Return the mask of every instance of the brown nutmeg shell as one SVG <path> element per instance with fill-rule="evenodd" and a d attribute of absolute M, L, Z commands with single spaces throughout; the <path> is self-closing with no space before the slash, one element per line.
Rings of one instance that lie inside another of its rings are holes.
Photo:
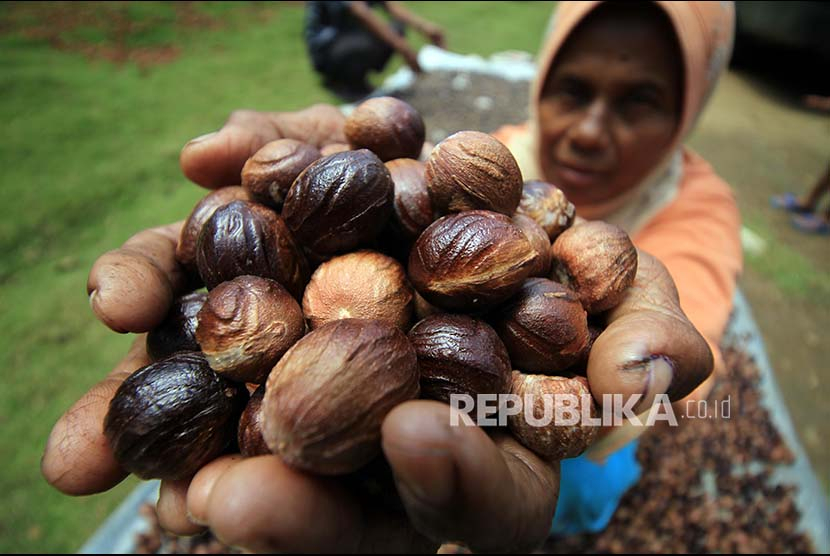
<path fill-rule="evenodd" d="M 515 212 L 521 198 L 523 182 L 519 166 L 507 147 L 489 134 L 473 131 L 461 131 L 448 137 L 435 146 L 426 163 L 426 180 L 429 193 L 434 209 L 441 214 L 479 209 L 498 212 L 510 216 Z"/>
<path fill-rule="evenodd" d="M 205 223 L 213 214 L 220 207 L 237 200 L 248 201 L 252 200 L 250 194 L 240 186 L 228 186 L 214 191 L 202 198 L 196 205 L 182 227 L 176 250 L 176 260 L 192 273 L 198 272 L 196 266 L 196 254 L 199 235 Z"/>
<path fill-rule="evenodd" d="M 436 314 L 426 318 L 415 325 L 409 333 L 409 338 L 416 352 L 420 371 L 421 397 L 450 403 L 452 394 L 475 396 L 482 394 L 507 394 L 510 390 L 512 368 L 507 350 L 493 328 L 484 322 L 464 315 Z"/>
<path fill-rule="evenodd" d="M 461 312 L 475 312 L 488 309 L 507 299 L 517 291 L 537 266 L 538 255 L 525 234 L 507 216 L 489 211 L 466 211 L 439 219 L 427 228 L 416 242 L 410 254 L 408 269 L 410 278 L 417 291 L 430 303 L 446 310 Z"/>
<path fill-rule="evenodd" d="M 253 393 L 248 401 L 247 405 L 239 420 L 237 440 L 240 452 L 245 457 L 252 457 L 270 454 L 271 452 L 264 440 L 262 433 L 262 416 L 261 409 L 265 391 L 265 384 L 258 387 Z"/>
<path fill-rule="evenodd" d="M 530 276 L 542 277 L 546 277 L 550 274 L 551 260 L 551 245 L 547 235 L 543 229 L 531 218 L 520 214 L 516 214 L 512 217 L 512 221 L 521 229 L 528 239 L 538 255 L 537 262 L 532 271 Z"/>
<path fill-rule="evenodd" d="M 638 256 L 636 250 L 627 233 L 616 226 L 600 221 L 593 221 L 574 226 L 562 233 L 552 245 L 552 271 L 551 278 L 574 290 L 588 313 L 595 314 L 608 310 L 619 304 L 636 276 Z"/>
<path fill-rule="evenodd" d="M 317 256 L 324 257 L 351 251 L 372 241 L 384 227 L 392 214 L 393 196 L 393 184 L 388 169 L 373 153 L 365 149 L 335 154 L 319 160 L 311 165 L 295 180 L 286 198 L 282 213 L 284 220 L 296 239 L 303 247 Z"/>
<path fill-rule="evenodd" d="M 301 299 L 302 293 L 309 276 L 308 264 L 289 230 L 282 219 L 270 209 L 252 202 L 235 201 L 217 209 L 203 227 L 199 237 L 197 252 L 197 263 L 200 275 L 209 290 L 224 282 L 243 275 L 259 276 L 272 279 L 280 283 L 297 299 Z"/>
<path fill-rule="evenodd" d="M 197 315 L 207 298 L 207 294 L 202 292 L 192 292 L 175 300 L 164 321 L 147 335 L 146 344 L 147 353 L 153 361 L 164 359 L 177 352 L 184 351 L 200 351 L 195 335 L 197 323 Z"/>
<path fill-rule="evenodd" d="M 313 146 L 298 140 L 284 138 L 267 143 L 254 154 L 245 164 L 241 172 L 242 187 L 246 189 L 257 202 L 277 208 L 281 207 L 289 189 L 296 177 L 308 166 L 322 156 L 320 150 Z"/>
<path fill-rule="evenodd" d="M 492 317 L 493 325 L 507 348 L 514 368 L 527 372 L 550 374 L 558 374 L 579 361 L 587 348 L 589 336 L 586 313 L 575 293 L 562 285 L 547 279 L 533 278 L 524 282 L 520 291 Z"/>
<path fill-rule="evenodd" d="M 580 377 L 567 378 L 558 376 L 532 375 L 513 371 L 512 393 L 519 396 L 522 406 L 522 412 L 508 416 L 508 424 L 513 435 L 527 448 L 549 461 L 555 461 L 580 455 L 595 441 L 599 428 L 582 417 L 597 418 L 598 411 L 589 389 L 587 379 Z M 568 411 L 560 410 L 562 419 L 557 419 L 557 408 L 567 407 Z M 544 406 L 548 403 L 547 412 Z"/>
<path fill-rule="evenodd" d="M 396 326 L 377 320 L 344 319 L 329 323 L 307 334 L 286 353 L 269 376 L 262 410 L 264 420 L 263 435 L 270 449 L 292 467 L 317 474 L 330 475 L 346 474 L 358 469 L 380 454 L 380 427 L 388 412 L 397 405 L 418 396 L 418 367 L 415 352 L 406 336 Z"/>
<path fill-rule="evenodd" d="M 414 291 L 408 281 L 405 270 L 401 264 L 392 258 L 377 252 L 365 250 L 336 257 L 320 265 L 315 271 L 304 293 L 302 304 L 303 312 L 311 329 L 315 329 L 331 321 L 346 318 L 376 319 L 388 322 L 405 331 L 409 329 L 412 316 Z"/>
<path fill-rule="evenodd" d="M 253 276 L 239 276 L 230 281 L 222 283 L 209 292 L 206 302 L 198 314 L 196 338 L 212 369 L 230 380 L 260 384 L 264 382 L 272 368 L 288 349 L 303 336 L 305 329 L 303 314 L 297 301 L 278 283 L 269 279 Z"/>
<path fill-rule="evenodd" d="M 384 161 L 400 158 L 418 158 L 424 143 L 425 135 L 425 127 L 423 119 L 416 109 L 403 100 L 388 96 L 371 98 L 363 102 L 347 117 L 344 127 L 344 133 L 351 146 L 356 149 L 369 149 Z"/>
<path fill-rule="evenodd" d="M 405 240 L 414 241 L 434 220 L 433 211 L 425 179 L 425 164 L 417 160 L 407 159 L 395 159 L 386 163 L 393 181 L 394 189 L 393 221 L 395 225 L 395 229 Z"/>
<path fill-rule="evenodd" d="M 550 241 L 554 241 L 559 235 L 573 224 L 575 217 L 575 208 L 560 189 L 546 182 L 534 180 L 524 182 L 521 200 L 516 212 L 528 216 L 537 222 L 546 232 Z"/>
<path fill-rule="evenodd" d="M 230 382 L 215 373 L 201 354 L 193 352 L 180 352 L 166 359 L 144 367 L 131 375 L 121 384 L 111 401 L 104 423 L 104 431 L 116 459 L 123 468 L 143 479 L 159 478 L 165 480 L 178 480 L 190 477 L 204 465 L 224 452 L 235 441 L 238 421 L 248 399 L 248 392 L 244 385 Z"/>

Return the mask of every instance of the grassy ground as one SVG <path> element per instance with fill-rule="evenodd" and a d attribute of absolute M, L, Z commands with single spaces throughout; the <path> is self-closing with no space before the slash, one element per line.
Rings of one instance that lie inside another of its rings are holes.
<path fill-rule="evenodd" d="M 96 256 L 119 245 L 138 229 L 184 217 L 203 192 L 182 179 L 177 164 L 179 149 L 188 139 L 217 128 L 234 108 L 292 110 L 316 102 L 337 102 L 319 86 L 309 66 L 301 39 L 302 11 L 300 4 L 173 4 L 152 2 L 83 4 L 56 3 L 0 6 L 0 117 L 5 124 L 0 159 L 3 170 L 0 205 L 7 213 L 0 221 L 0 365 L 5 375 L 0 395 L 0 453 L 5 461 L 0 486 L 6 500 L 0 509 L 0 552 L 74 552 L 134 485 L 131 480 L 109 493 L 79 499 L 66 497 L 50 488 L 39 475 L 39 458 L 52 424 L 69 405 L 114 364 L 131 340 L 108 331 L 92 317 L 85 294 L 86 275 Z M 550 3 L 434 3 L 411 3 L 411 9 L 445 26 L 452 50 L 485 54 L 507 49 L 535 50 L 551 9 Z"/>

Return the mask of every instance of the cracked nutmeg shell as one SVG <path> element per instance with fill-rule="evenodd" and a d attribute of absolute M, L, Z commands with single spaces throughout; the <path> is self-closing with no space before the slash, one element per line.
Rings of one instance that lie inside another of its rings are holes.
<path fill-rule="evenodd" d="M 235 441 L 238 421 L 248 399 L 248 392 L 243 384 L 235 384 L 217 375 L 199 352 L 181 352 L 161 361 L 153 363 L 136 371 L 121 384 L 111 401 L 104 423 L 104 432 L 116 459 L 123 468 L 143 479 L 179 480 L 190 477 L 205 464 L 223 453 Z"/>
<path fill-rule="evenodd" d="M 433 211 L 426 185 L 424 163 L 414 159 L 396 159 L 386 163 L 394 185 L 394 206 L 393 219 L 397 231 L 408 241 L 414 241 L 434 220 Z"/>
<path fill-rule="evenodd" d="M 452 394 L 475 396 L 482 394 L 505 394 L 510 392 L 512 366 L 506 348 L 493 328 L 485 322 L 464 315 L 434 314 L 417 323 L 409 332 L 409 338 L 416 352 L 420 371 L 421 397 L 450 403 Z"/>
<path fill-rule="evenodd" d="M 600 428 L 584 417 L 597 418 L 598 411 L 588 386 L 587 379 L 579 376 L 571 378 L 555 376 L 524 374 L 514 370 L 511 393 L 518 395 L 522 405 L 522 411 L 508 416 L 508 425 L 513 435 L 526 447 L 549 461 L 557 461 L 578 456 L 586 450 L 596 438 Z"/>
<path fill-rule="evenodd" d="M 320 150 L 309 144 L 293 139 L 284 138 L 267 143 L 245 162 L 241 175 L 242 187 L 246 189 L 257 202 L 277 208 L 281 208 L 288 191 L 296 177 L 307 167 L 322 156 Z"/>
<path fill-rule="evenodd" d="M 200 275 L 209 290 L 224 282 L 243 275 L 259 276 L 275 280 L 285 287 L 296 299 L 300 299 L 309 275 L 307 263 L 294 238 L 282 219 L 270 209 L 252 202 L 235 201 L 217 209 L 204 226 L 200 234 L 197 249 L 197 263 Z"/>
<path fill-rule="evenodd" d="M 247 405 L 239 420 L 237 442 L 242 456 L 247 457 L 252 457 L 270 454 L 271 452 L 264 440 L 262 433 L 262 416 L 261 409 L 265 391 L 265 384 L 258 387 L 253 393 L 248 401 Z"/>
<path fill-rule="evenodd" d="M 532 276 L 545 277 L 549 275 L 551 263 L 550 242 L 546 233 L 538 224 L 535 220 L 527 216 L 517 213 L 512 217 L 512 221 L 523 231 L 538 255 L 537 262 L 531 274 Z"/>
<path fill-rule="evenodd" d="M 412 316 L 414 291 L 408 281 L 404 267 L 393 258 L 374 251 L 364 250 L 336 257 L 320 265 L 313 274 L 303 296 L 302 307 L 310 329 L 315 329 L 331 321 L 346 318 L 376 319 L 388 322 L 406 331 L 409 327 Z"/>
<path fill-rule="evenodd" d="M 544 278 L 532 278 L 524 282 L 520 291 L 492 317 L 492 323 L 506 347 L 514 368 L 527 372 L 550 374 L 557 374 L 579 361 L 587 348 L 589 337 L 587 314 L 575 293 L 562 285 Z"/>
<path fill-rule="evenodd" d="M 489 309 L 505 300 L 518 291 L 523 281 L 530 276 L 537 266 L 538 254 L 525 234 L 508 216 L 488 211 L 466 211 L 440 218 L 426 229 L 416 242 L 410 254 L 408 269 L 411 282 L 426 301 L 448 311 L 475 312 Z"/>
<path fill-rule="evenodd" d="M 146 347 L 148 354 L 154 362 L 165 358 L 179 351 L 200 351 L 195 335 L 197 323 L 197 315 L 207 298 L 207 294 L 203 292 L 192 292 L 175 300 L 165 320 L 158 326 L 147 334 Z"/>
<path fill-rule="evenodd" d="M 182 227 L 176 250 L 176 260 L 192 273 L 197 273 L 196 262 L 196 254 L 199 235 L 205 223 L 213 214 L 220 207 L 237 200 L 246 201 L 252 200 L 249 193 L 240 186 L 228 186 L 214 191 L 202 198 L 196 205 Z"/>
<path fill-rule="evenodd" d="M 234 381 L 259 384 L 264 382 L 272 368 L 288 349 L 303 336 L 305 329 L 303 314 L 297 301 L 278 283 L 270 279 L 247 275 L 237 277 L 216 287 L 210 291 L 204 305 L 198 314 L 196 338 L 212 369 L 223 376 Z"/>
<path fill-rule="evenodd" d="M 503 144 L 489 134 L 473 131 L 460 131 L 446 138 L 434 148 L 426 162 L 426 183 L 434 209 L 441 214 L 479 209 L 493 211 L 512 216 L 520 202 L 523 183 L 520 169 L 512 154 Z"/>
<path fill-rule="evenodd" d="M 368 149 L 375 153 L 383 162 L 399 158 L 419 158 L 425 139 L 425 127 L 423 119 L 416 109 L 403 100 L 387 96 L 368 99 L 363 102 L 347 117 L 344 127 L 345 136 L 352 147 L 356 149 Z"/>
<path fill-rule="evenodd" d="M 636 277 L 638 254 L 627 233 L 618 227 L 601 221 L 591 221 L 574 226 L 562 233 L 552 244 L 552 279 L 559 282 L 575 291 L 588 314 L 596 314 L 612 308 L 619 304 Z"/>
<path fill-rule="evenodd" d="M 338 153 L 316 161 L 300 174 L 291 187 L 285 201 L 282 214 L 286 224 L 300 244 L 317 257 L 326 257 L 350 251 L 373 240 L 385 226 L 393 211 L 393 184 L 389 171 L 376 155 L 365 149 Z"/>
<path fill-rule="evenodd" d="M 328 323 L 306 335 L 285 354 L 269 376 L 263 406 L 263 434 L 269 448 L 289 465 L 298 469 L 322 475 L 339 475 L 356 471 L 381 453 L 380 437 L 381 425 L 388 412 L 399 404 L 417 397 L 419 390 L 418 364 L 414 349 L 405 335 L 396 326 L 377 320 L 345 319 Z"/>
<path fill-rule="evenodd" d="M 546 232 L 550 241 L 554 241 L 559 235 L 573 224 L 575 217 L 575 208 L 560 189 L 546 182 L 535 180 L 529 180 L 524 183 L 521 200 L 516 213 L 525 215 L 536 221 Z"/>

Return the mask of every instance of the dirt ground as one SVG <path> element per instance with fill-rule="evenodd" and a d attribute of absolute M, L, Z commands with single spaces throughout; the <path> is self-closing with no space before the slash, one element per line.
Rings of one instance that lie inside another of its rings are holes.
<path fill-rule="evenodd" d="M 745 226 L 750 233 L 763 239 L 765 247 L 746 262 L 740 285 L 752 306 L 789 411 L 814 468 L 826 489 L 830 489 L 830 447 L 825 442 L 830 434 L 830 405 L 822 402 L 830 396 L 830 347 L 825 340 L 830 324 L 830 300 L 811 286 L 821 283 L 820 292 L 826 292 L 830 273 L 830 237 L 807 237 L 791 228 L 787 215 L 770 208 L 769 196 L 786 191 L 802 192 L 808 189 L 830 161 L 830 116 L 805 110 L 794 96 L 783 92 L 747 73 L 732 70 L 723 77 L 689 144 L 709 160 L 735 191 Z M 423 75 L 408 91 L 398 94 L 414 105 L 424 115 L 429 139 L 436 142 L 452 132 L 464 129 L 491 131 L 506 123 L 518 123 L 527 119 L 528 84 L 479 75 L 446 72 Z"/>

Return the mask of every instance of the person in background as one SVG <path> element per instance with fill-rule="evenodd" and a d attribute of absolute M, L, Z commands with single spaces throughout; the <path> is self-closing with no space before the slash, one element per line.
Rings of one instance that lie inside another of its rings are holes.
<path fill-rule="evenodd" d="M 518 158 L 526 179 L 541 178 L 562 187 L 585 219 L 606 219 L 628 230 L 640 250 L 637 275 L 623 303 L 606 314 L 606 328 L 594 345 L 589 364 L 592 394 L 645 395 L 637 409 L 645 412 L 662 392 L 677 400 L 711 376 L 741 262 L 738 212 L 730 191 L 704 160 L 682 146 L 728 58 L 735 11 L 730 3 L 681 2 L 637 3 L 565 2 L 558 5 L 553 29 L 543 46 L 528 125 L 499 133 Z M 597 530 L 610 519 L 623 492 L 637 479 L 631 428 L 612 429 L 576 464 L 544 461 L 503 431 L 486 431 L 474 426 L 451 427 L 449 405 L 417 399 L 397 406 L 387 417 L 382 428 L 382 449 L 393 473 L 404 512 L 384 510 L 362 501 L 330 480 L 295 472 L 273 455 L 247 459 L 227 455 L 207 465 L 190 480 L 162 482 L 158 511 L 162 526 L 177 534 L 191 534 L 207 524 L 226 543 L 259 551 L 299 552 L 354 551 L 377 552 L 435 550 L 441 541 L 460 541 L 475 551 L 531 551 L 553 532 Z M 181 223 L 140 232 L 117 252 L 134 260 L 129 270 L 102 257 L 90 272 L 91 305 L 97 316 L 115 331 L 146 332 L 165 317 L 173 296 L 186 282 L 173 257 Z M 319 105 L 296 113 L 234 112 L 221 130 L 190 141 L 180 155 L 182 171 L 194 182 L 209 188 L 238 184 L 243 163 L 265 143 L 287 136 L 319 146 L 343 141 L 343 114 L 334 106 Z M 60 418 L 51 433 L 42 462 L 42 473 L 53 486 L 69 494 L 87 494 L 110 489 L 125 477 L 111 453 L 100 425 L 119 382 L 148 361 L 141 335 L 125 359 Z"/>
<path fill-rule="evenodd" d="M 823 212 L 819 212 L 818 207 L 822 198 L 830 193 L 830 164 L 825 171 L 806 196 L 799 197 L 790 192 L 775 196 L 771 200 L 772 206 L 794 213 L 791 221 L 793 226 L 802 232 L 825 235 L 830 234 L 830 203 Z"/>
<path fill-rule="evenodd" d="M 382 71 L 395 52 L 401 55 L 408 66 L 417 74 L 421 71 L 415 51 L 405 39 L 406 26 L 414 28 L 434 45 L 444 48 L 444 32 L 440 27 L 415 15 L 398 2 L 328 1 L 308 1 L 306 5 L 304 35 L 309 55 L 314 68 L 323 78 L 323 85 L 345 100 L 351 101 L 366 97 L 372 90 L 368 80 L 368 73 Z"/>
<path fill-rule="evenodd" d="M 830 203 L 822 215 L 818 210 L 818 206 L 824 196 L 830 194 L 830 164 L 824 173 L 816 182 L 808 194 L 799 196 L 791 192 L 773 196 L 770 200 L 772 206 L 793 213 L 791 222 L 794 227 L 802 232 L 826 235 L 830 233 Z M 810 109 L 830 114 L 830 96 L 814 95 L 806 95 L 803 99 L 804 106 Z"/>

